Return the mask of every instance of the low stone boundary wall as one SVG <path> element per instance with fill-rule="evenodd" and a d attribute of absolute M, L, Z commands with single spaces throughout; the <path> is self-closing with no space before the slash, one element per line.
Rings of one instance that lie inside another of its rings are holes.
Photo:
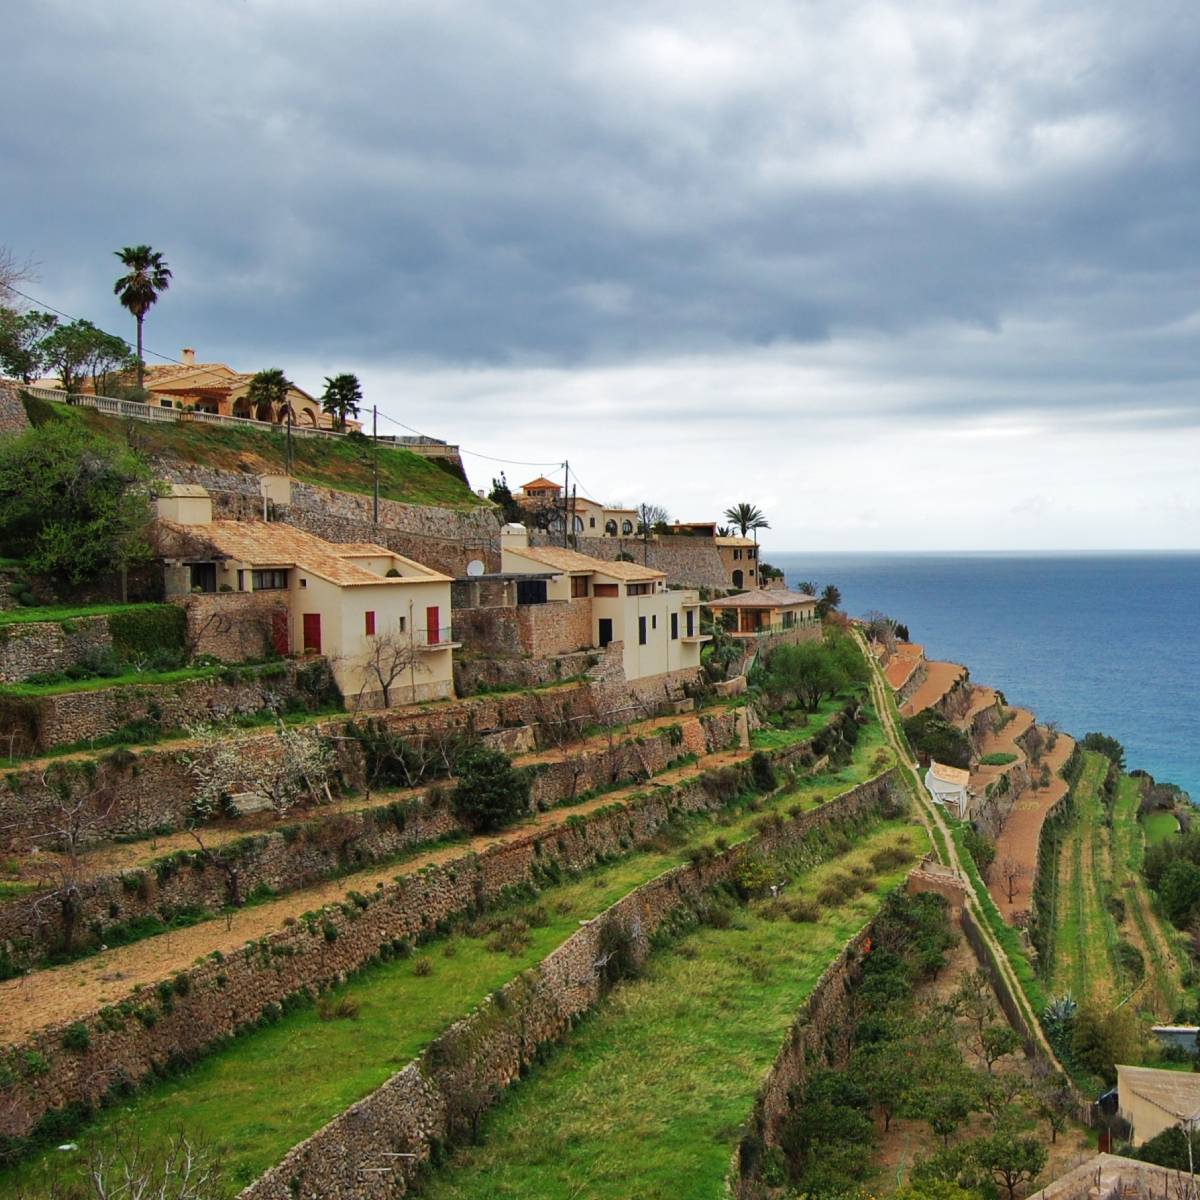
<path fill-rule="evenodd" d="M 171 602 L 183 609 L 186 617 L 186 640 L 191 656 L 210 656 L 225 662 L 242 662 L 262 659 L 270 656 L 274 648 L 273 630 L 277 619 L 287 620 L 287 600 L 285 591 L 256 591 L 191 595 L 175 598 Z"/>
<path fill-rule="evenodd" d="M 23 622 L 0 625 L 0 682 L 8 683 L 21 682 L 34 675 L 62 672 L 78 666 L 93 656 L 112 649 L 112 639 L 107 616 L 91 616 L 58 621 Z"/>
<path fill-rule="evenodd" d="M 7 749 L 11 736 L 13 754 L 27 756 L 104 737 L 140 721 L 160 729 L 172 729 L 203 722 L 215 722 L 240 714 L 249 714 L 305 701 L 295 682 L 300 663 L 280 662 L 259 668 L 249 667 L 230 668 L 230 673 L 172 683 L 131 684 L 41 695 L 0 697 L 0 745 Z"/>
<path fill-rule="evenodd" d="M 109 927 L 150 915 L 165 921 L 180 911 L 238 905 L 256 891 L 291 892 L 343 872 L 368 866 L 426 842 L 465 832 L 450 808 L 443 781 L 419 793 L 376 808 L 321 816 L 319 810 L 305 825 L 290 824 L 205 850 L 201 831 L 196 848 L 165 856 L 143 868 L 78 880 L 71 904 L 75 945 L 100 945 Z M 549 808 L 598 788 L 636 779 L 650 779 L 683 754 L 701 755 L 738 744 L 744 730 L 744 710 L 720 710 L 682 717 L 677 724 L 653 730 L 648 736 L 616 741 L 611 748 L 587 748 L 563 762 L 535 765 L 531 799 L 534 808 Z M 0 903 L 0 941 L 47 950 L 60 948 L 66 935 L 62 908 L 44 892 L 35 892 Z"/>
<path fill-rule="evenodd" d="M 535 968 L 520 976 L 433 1042 L 418 1059 L 295 1148 L 279 1164 L 240 1194 L 242 1200 L 343 1200 L 359 1197 L 373 1174 L 385 1175 L 388 1189 L 403 1194 L 429 1158 L 433 1145 L 447 1142 L 464 1133 L 463 1096 L 474 1098 L 479 1107 L 488 1106 L 533 1063 L 541 1046 L 558 1039 L 605 993 L 602 959 L 614 929 L 629 939 L 636 962 L 648 956 L 652 935 L 673 911 L 694 904 L 711 888 L 734 877 L 746 858 L 796 848 L 822 827 L 862 819 L 902 793 L 897 777 L 891 772 L 815 809 L 728 850 L 708 862 L 674 868 L 625 896 L 578 931 Z"/>
<path fill-rule="evenodd" d="M 559 826 L 424 870 L 352 902 L 328 907 L 229 956 L 215 955 L 153 988 L 137 988 L 125 1001 L 68 1024 L 48 1026 L 26 1042 L 5 1050 L 0 1069 L 0 1134 L 17 1137 L 30 1133 L 46 1113 L 69 1105 L 87 1110 L 170 1063 L 185 1063 L 201 1056 L 216 1042 L 280 1012 L 292 996 L 318 988 L 429 934 L 442 922 L 496 901 L 508 888 L 538 881 L 547 867 L 580 871 L 651 835 L 678 813 L 717 810 L 750 781 L 749 760 L 622 804 L 609 806 Z M 855 819 L 904 793 L 894 769 L 761 835 L 764 847 L 789 845 L 834 822 Z M 745 844 L 714 860 L 718 864 L 739 862 Z M 723 866 L 698 867 L 702 879 L 719 879 Z"/>
<path fill-rule="evenodd" d="M 928 674 L 928 665 L 923 653 L 921 657 L 914 663 L 913 668 L 899 689 L 895 690 L 894 697 L 897 708 L 902 707 L 919 689 L 926 679 Z"/>
<path fill-rule="evenodd" d="M 455 659 L 453 666 L 455 691 L 461 698 L 500 689 L 542 687 L 581 676 L 597 664 L 598 657 L 595 651 L 581 651 L 576 653 L 538 658 L 511 658 Z"/>
<path fill-rule="evenodd" d="M 115 749 L 90 758 L 51 764 L 48 768 L 13 769 L 0 775 L 0 849 L 21 850 L 56 826 L 62 804 L 61 792 L 72 802 L 82 793 L 88 796 L 87 836 L 92 840 L 115 835 L 144 835 L 154 830 L 181 828 L 191 815 L 194 784 L 181 761 L 182 751 L 150 746 L 144 749 Z M 696 690 L 695 672 L 681 672 L 632 682 L 605 680 L 569 684 L 540 691 L 495 694 L 367 714 L 404 739 L 441 739 L 473 734 L 511 753 L 554 745 L 555 731 L 568 727 L 619 725 L 678 710 Z M 333 718 L 311 726 L 318 733 L 337 738 L 345 734 L 346 720 Z M 230 731 L 230 737 L 244 739 L 248 748 L 268 745 L 274 734 Z M 202 708 L 179 715 L 189 723 L 204 719 Z M 200 701 L 204 693 L 189 692 Z"/>

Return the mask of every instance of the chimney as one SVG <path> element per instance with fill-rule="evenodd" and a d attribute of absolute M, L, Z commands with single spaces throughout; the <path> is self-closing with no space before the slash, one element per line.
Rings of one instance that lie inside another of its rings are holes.
<path fill-rule="evenodd" d="M 181 358 L 184 365 L 191 366 L 195 364 L 195 350 L 192 348 L 183 348 L 181 352 Z"/>

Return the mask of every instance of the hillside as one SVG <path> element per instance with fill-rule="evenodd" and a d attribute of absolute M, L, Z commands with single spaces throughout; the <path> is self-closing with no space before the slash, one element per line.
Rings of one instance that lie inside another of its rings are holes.
<path fill-rule="evenodd" d="M 72 409 L 28 396 L 23 401 L 30 420 L 35 426 L 54 420 L 80 421 L 103 438 L 129 442 L 151 457 L 171 458 L 216 469 L 252 473 L 282 473 L 286 462 L 286 438 L 283 430 L 242 428 L 194 422 L 126 421 L 85 408 Z M 403 503 L 465 509 L 481 505 L 455 462 L 426 459 L 410 451 L 381 445 L 378 449 L 380 497 Z M 346 438 L 293 437 L 293 477 L 304 482 L 348 492 L 371 494 L 373 487 L 372 445 L 366 440 L 351 436 Z"/>

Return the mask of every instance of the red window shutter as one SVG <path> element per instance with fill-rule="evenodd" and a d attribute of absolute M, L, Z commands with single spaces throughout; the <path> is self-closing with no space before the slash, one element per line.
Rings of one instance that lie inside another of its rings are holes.
<path fill-rule="evenodd" d="M 372 637 L 375 633 L 375 611 L 367 611 L 365 614 L 365 634 Z"/>

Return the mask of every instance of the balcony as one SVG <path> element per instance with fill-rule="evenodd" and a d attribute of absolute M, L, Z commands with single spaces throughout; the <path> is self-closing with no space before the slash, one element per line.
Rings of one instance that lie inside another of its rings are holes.
<path fill-rule="evenodd" d="M 420 652 L 437 652 L 457 649 L 461 647 L 462 643 L 453 639 L 451 627 L 445 627 L 435 630 L 420 629 L 415 631 L 413 637 L 414 648 Z"/>

